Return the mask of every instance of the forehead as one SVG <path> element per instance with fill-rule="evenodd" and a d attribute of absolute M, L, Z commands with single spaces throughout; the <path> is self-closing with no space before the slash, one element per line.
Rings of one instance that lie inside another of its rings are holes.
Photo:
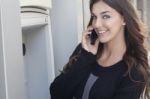
<path fill-rule="evenodd" d="M 96 14 L 94 15 L 105 12 L 115 13 L 119 13 L 117 11 L 108 5 L 104 2 L 102 1 L 98 1 L 98 2 L 94 4 L 92 8 L 92 12 L 90 13 Z"/>

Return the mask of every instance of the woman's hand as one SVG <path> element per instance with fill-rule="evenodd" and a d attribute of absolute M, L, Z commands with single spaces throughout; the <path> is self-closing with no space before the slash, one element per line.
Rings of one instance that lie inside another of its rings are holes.
<path fill-rule="evenodd" d="M 88 29 L 84 31 L 82 35 L 82 46 L 86 51 L 90 52 L 95 55 L 97 54 L 98 47 L 99 43 L 99 41 L 97 38 L 95 43 L 93 46 L 91 43 L 90 36 L 92 32 L 93 28 L 94 27 L 89 26 L 91 27 L 86 28 Z"/>

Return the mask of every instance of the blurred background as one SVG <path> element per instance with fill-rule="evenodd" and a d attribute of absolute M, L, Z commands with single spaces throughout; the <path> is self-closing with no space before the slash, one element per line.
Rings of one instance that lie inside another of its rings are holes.
<path fill-rule="evenodd" d="M 139 15 L 145 24 L 146 24 L 147 28 L 147 32 L 145 33 L 147 37 L 147 41 L 146 41 L 148 48 L 149 51 L 150 49 L 150 10 L 149 12 L 150 4 L 150 0 L 133 0 L 133 2 L 135 6 L 138 11 Z"/>

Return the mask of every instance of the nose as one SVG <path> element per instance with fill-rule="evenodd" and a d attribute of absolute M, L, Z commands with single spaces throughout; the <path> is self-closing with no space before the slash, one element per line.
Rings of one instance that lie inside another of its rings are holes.
<path fill-rule="evenodd" d="M 101 28 L 103 26 L 102 21 L 103 20 L 98 19 L 94 21 L 93 24 L 95 28 Z"/>

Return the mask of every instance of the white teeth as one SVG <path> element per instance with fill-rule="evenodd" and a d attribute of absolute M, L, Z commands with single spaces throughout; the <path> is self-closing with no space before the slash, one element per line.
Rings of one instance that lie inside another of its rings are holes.
<path fill-rule="evenodd" d="M 101 34 L 107 31 L 100 31 L 99 33 Z"/>

